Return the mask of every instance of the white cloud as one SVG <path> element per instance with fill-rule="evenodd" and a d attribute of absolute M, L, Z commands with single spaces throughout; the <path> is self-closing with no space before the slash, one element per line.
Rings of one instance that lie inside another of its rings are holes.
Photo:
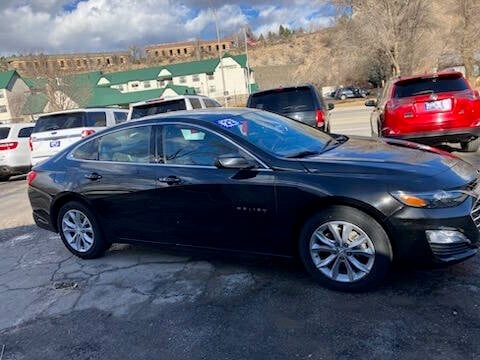
<path fill-rule="evenodd" d="M 133 44 L 141 46 L 151 43 L 156 43 L 185 40 L 205 36 L 215 37 L 213 16 L 206 0 L 82 0 L 70 11 L 65 10 L 65 6 L 73 4 L 76 0 L 0 0 L 0 17 L 5 20 L 0 23 L 0 54 L 25 53 L 37 51 L 58 52 L 117 50 L 124 49 Z M 258 34 L 278 30 L 279 25 L 308 28 L 311 24 L 324 23 L 329 19 L 316 12 L 319 6 L 316 1 L 308 0 L 289 1 L 285 0 L 269 1 L 262 0 L 224 1 L 215 0 L 221 33 L 226 36 L 248 24 Z M 252 11 L 241 11 L 248 6 Z M 259 13 L 252 17 L 251 13 Z"/>

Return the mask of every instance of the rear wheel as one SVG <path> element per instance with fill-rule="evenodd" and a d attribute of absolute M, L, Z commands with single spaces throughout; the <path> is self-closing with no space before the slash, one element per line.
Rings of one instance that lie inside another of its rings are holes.
<path fill-rule="evenodd" d="M 461 142 L 461 146 L 463 151 L 470 152 L 476 152 L 479 150 L 480 146 L 480 138 L 476 138 L 475 140 L 472 140 L 468 142 Z"/>
<path fill-rule="evenodd" d="M 66 203 L 60 210 L 58 217 L 58 227 L 61 238 L 68 250 L 78 257 L 86 259 L 92 259 L 102 256 L 108 247 L 108 244 L 100 228 L 96 218 L 90 209 L 80 202 L 74 201 Z"/>
<path fill-rule="evenodd" d="M 392 249 L 387 235 L 380 224 L 374 219 L 365 213 L 356 209 L 344 206 L 336 206 L 324 210 L 316 214 L 304 225 L 300 239 L 300 254 L 303 264 L 316 281 L 329 288 L 342 291 L 365 291 L 378 285 L 387 274 L 392 262 Z"/>

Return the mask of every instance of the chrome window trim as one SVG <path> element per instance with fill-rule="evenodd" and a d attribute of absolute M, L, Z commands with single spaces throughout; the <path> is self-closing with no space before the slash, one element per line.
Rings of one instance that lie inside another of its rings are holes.
<path fill-rule="evenodd" d="M 138 127 L 149 126 L 178 125 L 182 125 L 194 127 L 210 132 L 222 138 L 254 159 L 263 168 L 255 169 L 257 171 L 273 171 L 272 169 L 256 156 L 227 137 L 213 130 L 207 128 L 201 125 L 193 124 L 186 122 L 178 122 L 170 121 L 168 122 L 164 122 L 144 124 L 138 124 L 138 123 L 105 133 L 91 135 L 88 142 L 109 134 L 116 132 Z M 204 168 L 221 170 L 214 166 L 172 164 L 154 163 L 121 162 L 116 161 L 94 160 L 77 159 L 73 157 L 73 153 L 81 146 L 85 145 L 87 142 L 75 146 L 65 157 L 69 160 L 80 162 L 105 163 L 112 164 L 127 164 L 138 165 L 161 166 L 181 167 L 192 168 Z"/>

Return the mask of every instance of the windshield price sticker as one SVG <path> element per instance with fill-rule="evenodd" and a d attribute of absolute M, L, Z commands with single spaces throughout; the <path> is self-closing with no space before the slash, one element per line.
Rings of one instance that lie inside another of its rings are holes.
<path fill-rule="evenodd" d="M 223 120 L 218 120 L 217 123 L 218 124 L 223 127 L 228 128 L 230 128 L 241 125 L 239 124 L 241 123 L 233 119 L 221 119 Z"/>

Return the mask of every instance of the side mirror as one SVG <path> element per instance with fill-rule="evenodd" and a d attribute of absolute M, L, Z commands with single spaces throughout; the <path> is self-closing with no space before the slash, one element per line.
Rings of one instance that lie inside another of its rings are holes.
<path fill-rule="evenodd" d="M 236 169 L 243 170 L 252 169 L 257 167 L 257 163 L 255 161 L 247 159 L 239 155 L 222 155 L 216 159 L 215 164 L 216 167 L 222 169 Z"/>
<path fill-rule="evenodd" d="M 329 103 L 327 104 L 328 110 L 333 110 L 335 107 L 336 106 L 332 103 Z"/>
<path fill-rule="evenodd" d="M 377 105 L 377 104 L 376 100 L 369 100 L 365 101 L 365 106 L 368 107 L 376 107 Z"/>

